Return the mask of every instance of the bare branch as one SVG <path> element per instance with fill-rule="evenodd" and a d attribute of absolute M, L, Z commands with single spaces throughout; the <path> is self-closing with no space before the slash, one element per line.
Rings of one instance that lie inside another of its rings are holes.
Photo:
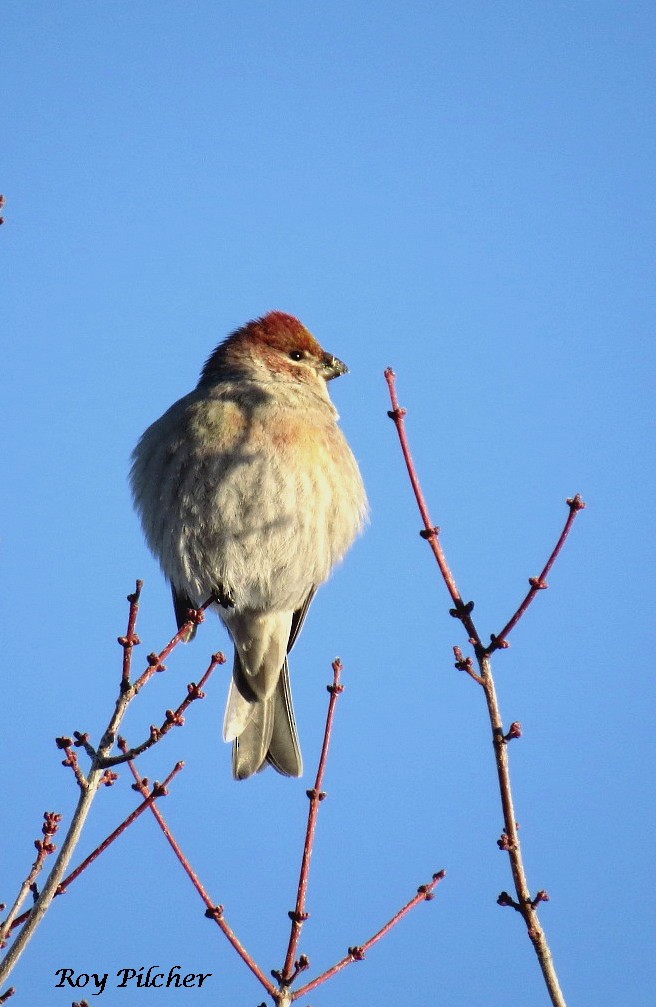
<path fill-rule="evenodd" d="M 209 665 L 198 684 L 192 682 L 187 685 L 187 695 L 175 710 L 165 710 L 165 719 L 160 727 L 151 726 L 149 738 L 139 745 L 127 750 L 120 755 L 111 756 L 104 759 L 101 763 L 107 767 L 114 766 L 134 759 L 159 742 L 169 731 L 173 726 L 182 726 L 184 722 L 184 714 L 191 703 L 205 697 L 203 689 L 216 667 L 225 663 L 226 659 L 222 652 L 213 654 Z"/>
<path fill-rule="evenodd" d="M 350 947 L 346 956 L 319 976 L 294 992 L 292 999 L 295 1000 L 306 994 L 332 977 L 352 962 L 363 960 L 367 951 L 384 936 L 409 912 L 422 901 L 429 901 L 434 897 L 433 890 L 444 877 L 446 872 L 443 870 L 433 875 L 431 882 L 418 888 L 416 895 L 411 899 L 378 931 L 367 941 L 361 945 Z"/>
<path fill-rule="evenodd" d="M 549 898 L 543 890 L 531 897 L 524 868 L 512 796 L 507 747 L 508 741 L 521 737 L 521 726 L 515 720 L 508 730 L 504 730 L 491 667 L 490 653 L 508 646 L 506 637 L 522 616 L 538 591 L 546 588 L 546 578 L 568 535 L 577 512 L 585 506 L 578 494 L 567 501 L 570 511 L 566 524 L 540 576 L 530 580 L 530 590 L 512 618 L 497 636 L 492 635 L 489 647 L 485 648 L 472 618 L 473 603 L 464 604 L 438 540 L 438 529 L 432 525 L 408 444 L 404 421 L 406 410 L 400 408 L 396 394 L 394 372 L 390 367 L 384 372 L 393 409 L 388 413 L 395 423 L 411 484 L 424 525 L 422 536 L 427 539 L 436 559 L 447 589 L 455 605 L 449 612 L 463 623 L 475 652 L 479 674 L 474 671 L 472 659 L 464 657 L 459 647 L 454 647 L 456 668 L 464 671 L 483 688 L 490 722 L 504 824 L 504 831 L 498 843 L 500 849 L 508 853 L 517 899 L 504 892 L 498 897 L 499 904 L 513 907 L 523 916 L 528 935 L 534 946 L 550 998 L 554 1007 L 566 1007 L 546 938 L 537 915 L 537 905 Z"/>
<path fill-rule="evenodd" d="M 326 795 L 322 788 L 325 769 L 337 699 L 344 689 L 339 680 L 342 669 L 341 662 L 337 659 L 332 663 L 333 675 L 333 684 L 326 686 L 330 696 L 319 763 L 313 789 L 306 792 L 310 802 L 295 908 L 288 913 L 291 920 L 291 930 L 285 962 L 282 971 L 272 973 L 283 985 L 288 986 L 303 968 L 295 960 L 303 922 L 308 918 L 305 908 L 310 864 L 319 805 Z"/>
<path fill-rule="evenodd" d="M 452 616 L 461 620 L 469 635 L 470 642 L 477 652 L 484 650 L 483 646 L 471 617 L 474 606 L 473 602 L 464 603 L 439 541 L 439 528 L 432 523 L 415 468 L 405 430 L 404 418 L 407 411 L 399 406 L 395 385 L 395 374 L 392 368 L 387 368 L 384 373 L 388 386 L 392 407 L 388 414 L 395 424 L 407 470 L 414 494 L 424 525 L 419 535 L 428 542 L 434 555 L 448 591 L 454 603 L 454 608 L 449 611 Z"/>
<path fill-rule="evenodd" d="M 155 804 L 151 803 L 150 809 L 157 823 L 175 855 L 206 907 L 205 916 L 214 920 L 224 935 L 244 962 L 257 978 L 271 996 L 275 998 L 276 989 L 243 946 L 225 920 L 222 906 L 216 904 L 212 901 L 170 830 L 163 816 Z M 148 793 L 145 783 L 140 776 L 132 760 L 127 763 L 135 779 L 136 787 L 145 798 Z M 125 742 L 120 742 L 119 745 L 126 754 L 127 748 Z"/>
<path fill-rule="evenodd" d="M 548 585 L 546 579 L 549 572 L 560 552 L 570 531 L 578 512 L 586 506 L 580 495 L 576 494 L 573 498 L 568 498 L 566 502 L 569 508 L 568 516 L 561 534 L 544 567 L 539 576 L 529 578 L 530 589 L 512 617 L 498 634 L 492 635 L 490 644 L 487 648 L 488 653 L 507 646 L 507 637 L 522 617 L 539 591 L 547 589 Z"/>
<path fill-rule="evenodd" d="M 62 881 L 57 890 L 56 895 L 64 894 L 72 882 L 76 880 L 90 864 L 94 861 L 131 825 L 159 798 L 167 795 L 169 785 L 177 774 L 183 769 L 184 763 L 179 760 L 162 783 L 155 782 L 152 789 L 137 808 L 126 817 L 109 836 L 86 857 L 84 861 Z"/>
<path fill-rule="evenodd" d="M 13 928 L 21 908 L 30 890 L 34 890 L 36 879 L 42 869 L 46 857 L 54 853 L 56 848 L 52 840 L 56 833 L 62 816 L 52 812 L 44 812 L 43 819 L 42 832 L 45 838 L 35 840 L 37 855 L 29 873 L 21 885 L 17 896 L 6 918 L 0 926 L 0 947 L 4 947 L 7 937 Z"/>
<path fill-rule="evenodd" d="M 4 984 L 58 892 L 99 786 L 110 785 L 117 776 L 108 769 L 108 760 L 117 736 L 118 728 L 130 703 L 156 671 L 162 670 L 165 657 L 184 639 L 192 626 L 202 621 L 204 611 L 213 601 L 212 597 L 198 610 L 190 613 L 190 618 L 159 655 L 151 655 L 148 667 L 133 685 L 129 681 L 132 649 L 138 641 L 135 632 L 136 619 L 142 582 L 137 581 L 135 592 L 127 597 L 130 604 L 126 636 L 119 638 L 124 654 L 119 692 L 112 714 L 96 751 L 88 742 L 88 735 L 75 731 L 75 743 L 67 738 L 60 738 L 57 743 L 66 753 L 64 764 L 72 769 L 80 790 L 79 799 L 56 861 L 32 910 L 24 918 L 24 924 L 0 965 L 0 987 Z M 86 777 L 80 770 L 72 745 L 85 748 L 91 757 L 91 766 Z"/>

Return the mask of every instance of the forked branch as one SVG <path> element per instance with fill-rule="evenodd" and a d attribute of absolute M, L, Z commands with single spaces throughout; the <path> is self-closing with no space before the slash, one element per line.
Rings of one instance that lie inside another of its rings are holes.
<path fill-rule="evenodd" d="M 498 842 L 499 848 L 508 854 L 516 895 L 516 901 L 504 891 L 498 898 L 499 905 L 514 907 L 523 917 L 529 937 L 535 949 L 549 995 L 554 1007 L 566 1007 L 544 931 L 539 920 L 537 910 L 539 903 L 548 900 L 548 894 L 542 889 L 532 898 L 527 882 L 513 804 L 507 749 L 508 741 L 521 736 L 521 726 L 515 721 L 506 732 L 503 725 L 492 672 L 490 657 L 494 651 L 508 646 L 507 637 L 525 613 L 538 591 L 547 587 L 546 578 L 568 535 L 577 514 L 585 505 L 578 494 L 567 500 L 569 511 L 565 526 L 540 575 L 529 580 L 530 589 L 518 608 L 498 635 L 491 634 L 491 643 L 485 647 L 472 617 L 473 602 L 464 603 L 439 541 L 439 529 L 432 523 L 409 447 L 404 420 L 407 411 L 399 406 L 393 369 L 388 368 L 385 372 L 392 408 L 388 414 L 395 425 L 412 488 L 423 523 L 421 534 L 429 543 L 454 606 L 449 613 L 462 622 L 474 651 L 478 668 L 475 672 L 472 658 L 464 657 L 459 647 L 454 647 L 456 668 L 464 671 L 483 689 L 489 718 L 504 822 L 504 831 Z"/>
<path fill-rule="evenodd" d="M 134 683 L 129 682 L 133 649 L 139 642 L 135 629 L 142 583 L 137 581 L 135 592 L 127 597 L 130 604 L 126 636 L 119 638 L 119 644 L 124 648 L 119 691 L 112 714 L 97 749 L 90 745 L 87 733 L 74 732 L 75 740 L 65 737 L 57 738 L 57 745 L 65 754 L 64 765 L 72 770 L 80 792 L 77 805 L 57 858 L 33 907 L 21 916 L 16 915 L 28 889 L 35 890 L 33 877 L 40 870 L 43 857 L 35 863 L 29 877 L 23 885 L 2 930 L 4 937 L 22 923 L 22 927 L 0 965 L 0 989 L 9 976 L 54 898 L 59 894 L 165 790 L 156 787 L 141 807 L 137 809 L 68 877 L 63 878 L 78 842 L 93 801 L 100 787 L 111 785 L 117 777 L 110 767 L 118 760 L 112 760 L 111 753 L 120 724 L 130 703 L 155 673 L 164 670 L 164 660 L 181 641 L 186 639 L 191 628 L 203 619 L 203 612 L 213 602 L 212 597 L 197 611 L 190 612 L 190 618 L 160 653 L 149 655 L 147 668 Z M 167 711 L 165 723 L 161 729 L 151 728 L 151 738 L 140 750 L 155 744 L 174 725 L 182 722 L 182 714 L 192 700 L 202 697 L 201 687 L 217 665 L 224 660 L 223 655 L 215 655 L 199 686 L 189 685 L 187 696 L 175 712 Z M 91 766 L 85 775 L 78 763 L 75 747 L 85 749 L 91 760 Z M 54 846 L 48 841 L 44 854 L 54 852 Z"/>
<path fill-rule="evenodd" d="M 310 802 L 295 907 L 289 913 L 291 928 L 283 969 L 270 972 L 279 985 L 274 985 L 244 946 L 225 919 L 224 907 L 211 898 L 169 827 L 160 809 L 152 802 L 149 807 L 161 831 L 205 907 L 205 916 L 214 921 L 244 963 L 260 983 L 277 1007 L 287 1007 L 301 996 L 325 982 L 351 962 L 362 960 L 367 950 L 383 937 L 416 905 L 433 898 L 433 889 L 444 876 L 444 870 L 433 875 L 431 882 L 419 888 L 416 895 L 407 903 L 372 937 L 362 945 L 349 948 L 347 955 L 332 967 L 302 987 L 293 991 L 291 986 L 300 974 L 310 967 L 307 955 L 296 956 L 302 925 L 308 917 L 305 907 L 311 858 L 314 842 L 318 807 L 326 795 L 322 789 L 337 699 L 343 690 L 340 680 L 342 666 L 338 658 L 332 664 L 333 682 L 326 687 L 330 695 L 321 751 L 314 787 L 306 792 Z M 127 762 L 135 779 L 135 787 L 145 799 L 149 793 L 145 782 L 140 776 L 132 759 Z M 128 744 L 121 739 L 118 745 L 125 757 L 129 756 Z"/>

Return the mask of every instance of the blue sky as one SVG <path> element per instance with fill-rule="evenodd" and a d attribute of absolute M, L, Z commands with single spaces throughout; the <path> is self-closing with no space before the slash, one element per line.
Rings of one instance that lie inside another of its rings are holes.
<path fill-rule="evenodd" d="M 494 903 L 510 882 L 507 859 L 495 846 L 502 827 L 482 696 L 452 665 L 451 646 L 465 643 L 425 545 L 390 421 L 382 369 L 392 364 L 425 492 L 464 597 L 475 599 L 480 632 L 498 631 L 545 560 L 566 515 L 565 498 L 579 491 L 588 504 L 542 594 L 494 664 L 504 717 L 525 726 L 510 755 L 529 882 L 552 896 L 540 913 L 569 1002 L 650 1004 L 653 993 L 653 719 L 652 632 L 654 283 L 654 9 L 648 3 L 354 3 L 10 2 L 3 6 L 1 190 L 8 198 L 0 241 L 3 283 L 3 565 L 4 685 L 0 776 L 3 804 L 2 901 L 27 869 L 44 809 L 70 814 L 76 795 L 51 739 L 79 728 L 99 737 L 116 692 L 127 595 L 137 576 L 145 580 L 140 626 L 144 654 L 163 645 L 174 627 L 167 589 L 142 540 L 126 484 L 129 454 L 142 429 L 194 385 L 205 357 L 227 331 L 273 307 L 295 313 L 352 371 L 331 388 L 369 490 L 372 525 L 316 600 L 293 657 L 292 674 L 307 776 L 299 783 L 267 774 L 234 785 L 219 730 L 227 682 L 220 671 L 186 723 L 143 760 L 142 772 L 161 779 L 179 757 L 187 764 L 162 808 L 214 897 L 265 970 L 280 967 L 306 810 L 305 791 L 319 748 L 331 659 L 340 654 L 345 676 L 313 863 L 308 922 L 301 944 L 316 973 L 375 931 L 437 868 L 449 871 L 434 903 L 420 907 L 366 957 L 309 997 L 311 1004 L 410 1001 L 468 1007 L 511 995 L 527 1006 L 547 1003 L 536 961 L 516 915 Z M 54 988 L 56 968 L 109 972 L 149 964 L 213 973 L 212 985 L 193 991 L 194 1003 L 260 1003 L 263 993 L 211 926 L 152 822 L 144 818 L 55 905 L 13 976 L 17 1003 L 70 1005 L 72 992 Z M 227 640 L 217 620 L 210 620 L 131 709 L 125 732 L 137 742 Z M 117 786 L 99 796 L 78 853 L 86 854 L 136 802 L 124 772 Z M 142 1003 L 143 991 L 122 991 L 122 1004 Z M 158 1007 L 180 998 L 159 990 Z"/>

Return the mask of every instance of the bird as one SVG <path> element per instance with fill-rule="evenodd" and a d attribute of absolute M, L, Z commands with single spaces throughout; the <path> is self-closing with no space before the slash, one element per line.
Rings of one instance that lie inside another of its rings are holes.
<path fill-rule="evenodd" d="M 315 594 L 367 523 L 368 503 L 358 464 L 338 424 L 338 414 L 328 393 L 328 382 L 348 372 L 347 365 L 324 349 L 297 317 L 275 309 L 231 332 L 207 358 L 195 389 L 175 403 L 143 433 L 133 453 L 130 479 L 134 503 L 149 547 L 170 584 L 178 628 L 188 620 L 189 613 L 210 598 L 234 645 L 233 667 L 223 722 L 223 740 L 232 743 L 232 773 L 236 780 L 246 779 L 269 765 L 286 777 L 302 776 L 302 759 L 291 696 L 288 656 L 300 632 Z"/>

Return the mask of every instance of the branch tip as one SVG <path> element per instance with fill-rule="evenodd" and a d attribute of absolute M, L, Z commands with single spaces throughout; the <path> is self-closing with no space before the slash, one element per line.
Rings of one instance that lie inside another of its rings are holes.
<path fill-rule="evenodd" d="M 581 497 L 581 495 L 577 493 L 574 497 L 566 499 L 566 503 L 572 512 L 576 512 L 585 508 L 586 504 Z"/>
<path fill-rule="evenodd" d="M 142 579 L 137 579 L 135 585 L 135 591 L 127 596 L 127 600 L 132 604 L 138 602 L 143 588 L 143 583 L 144 583 Z"/>

